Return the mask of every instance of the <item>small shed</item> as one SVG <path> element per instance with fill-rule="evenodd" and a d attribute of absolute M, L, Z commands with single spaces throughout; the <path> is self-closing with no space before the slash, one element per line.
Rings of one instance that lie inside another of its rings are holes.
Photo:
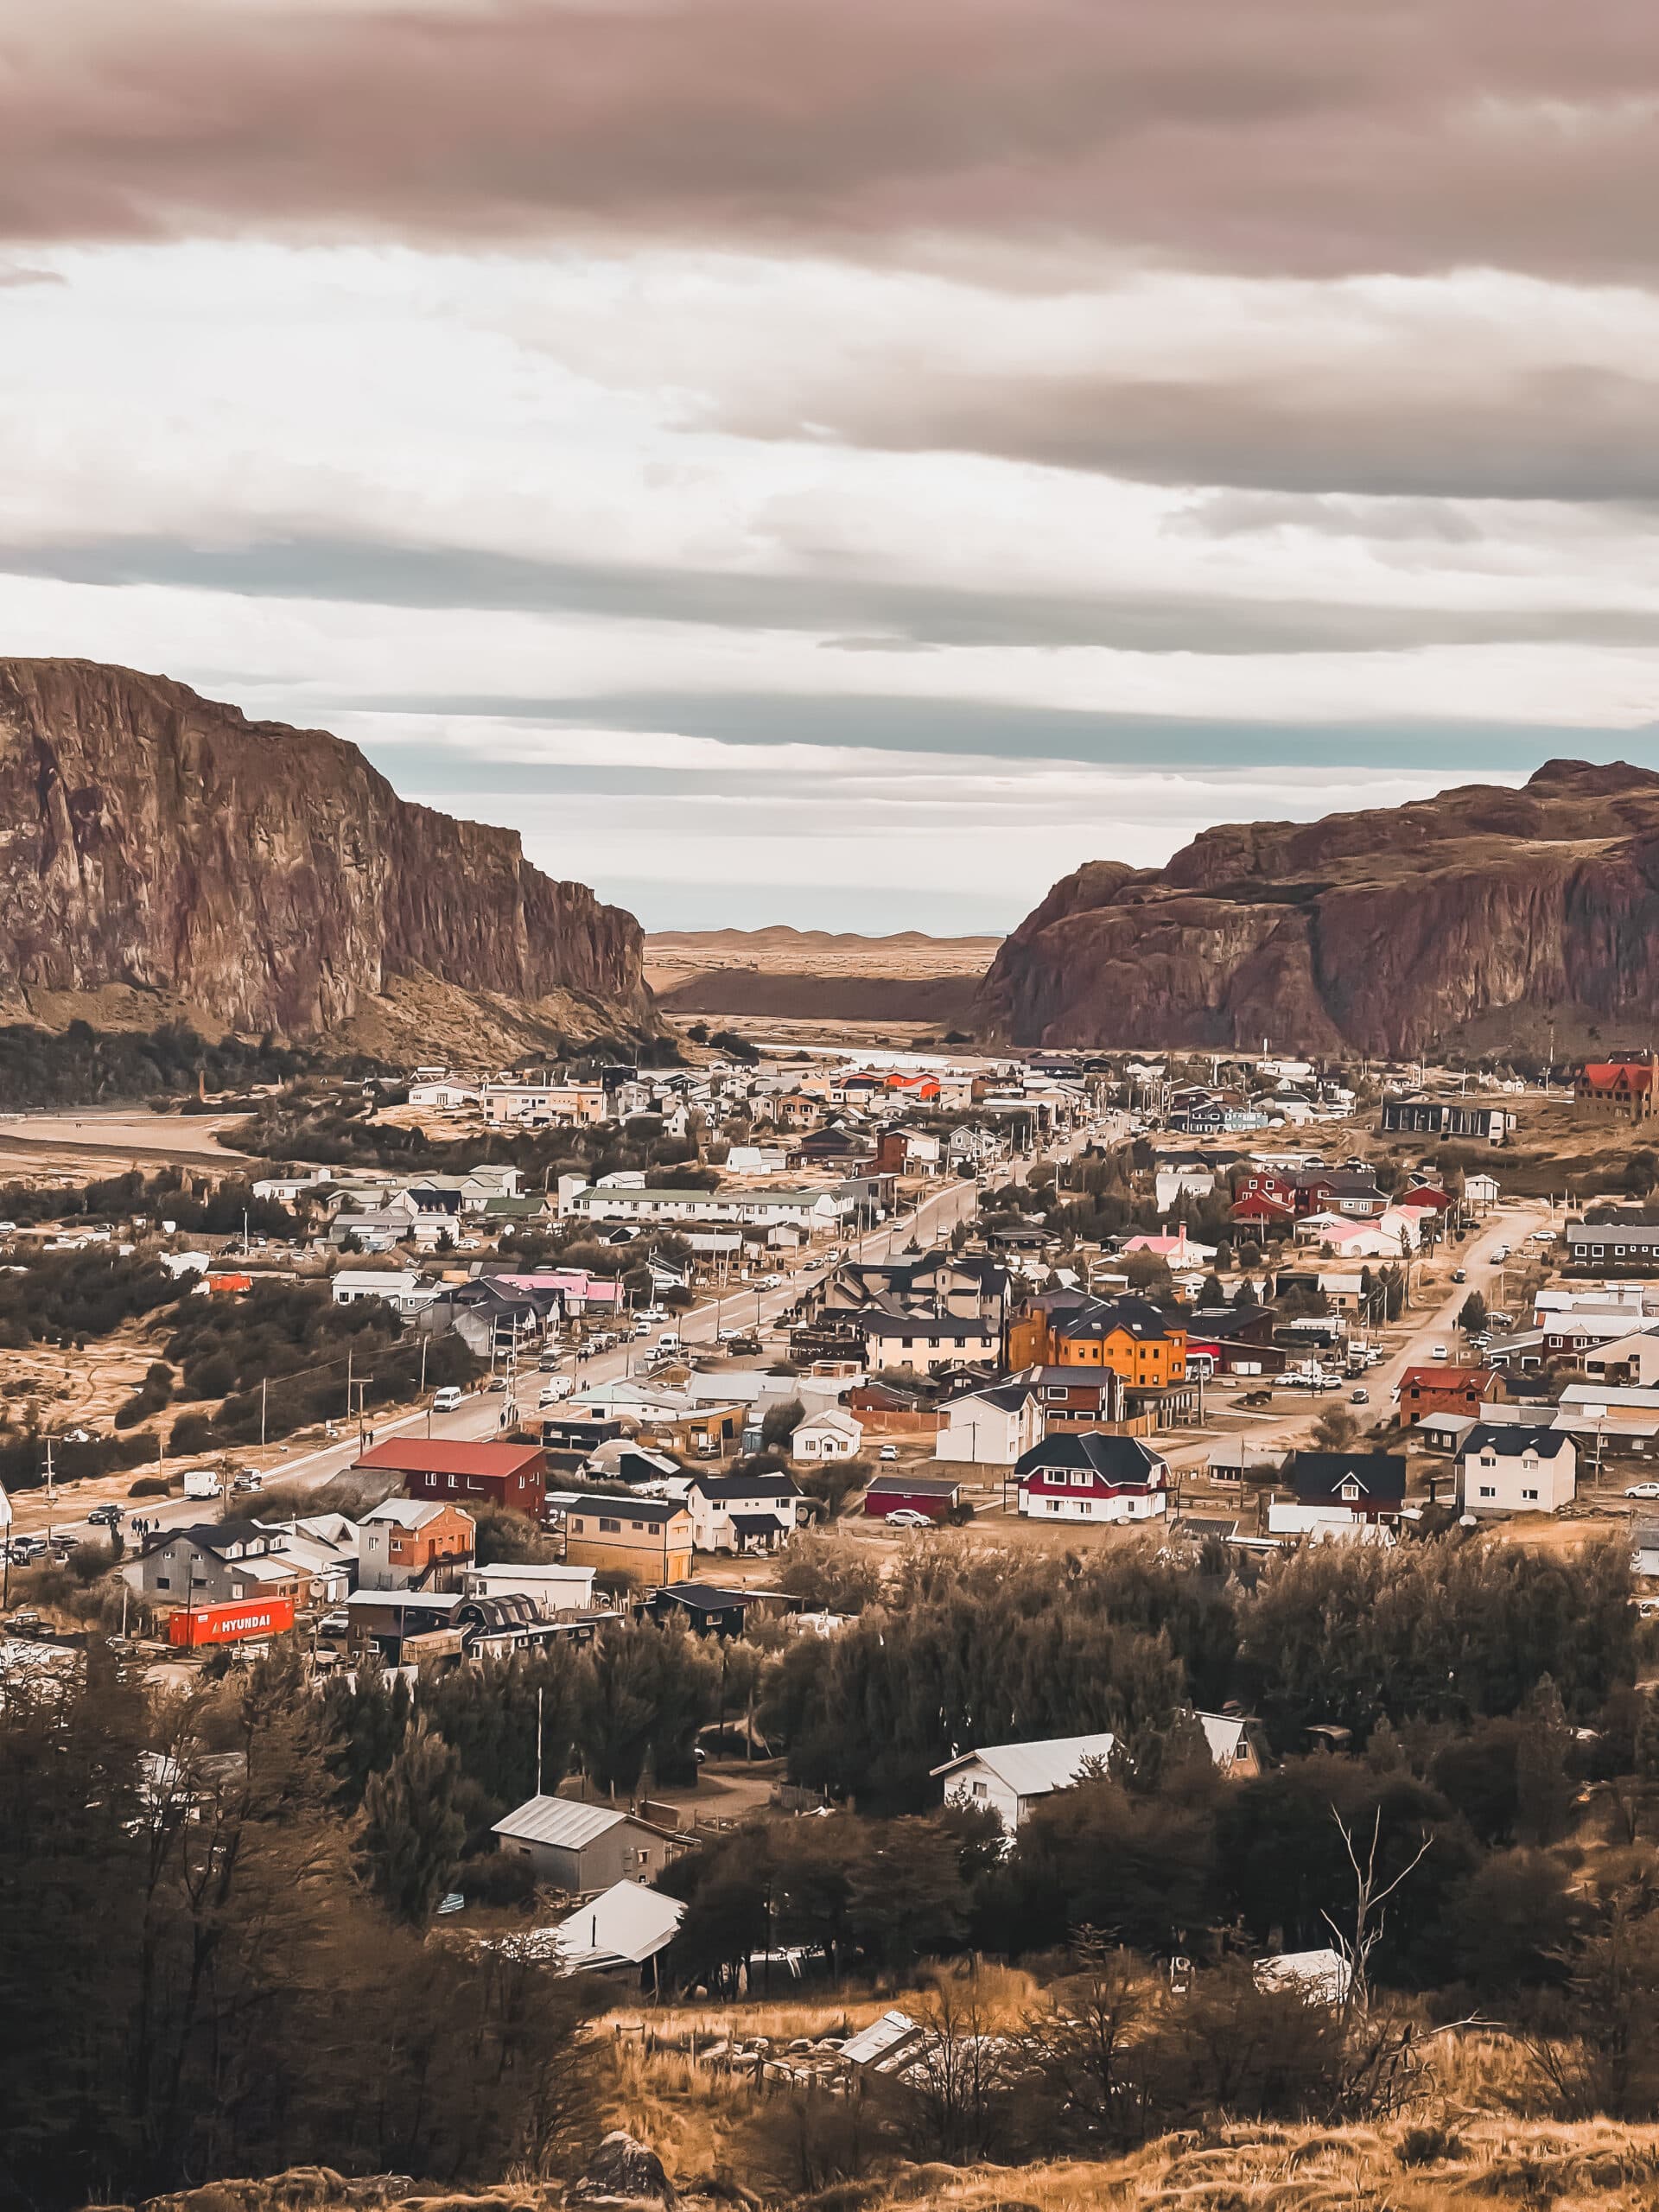
<path fill-rule="evenodd" d="M 887 1518 L 901 1510 L 924 1513 L 931 1519 L 942 1521 L 949 1516 L 960 1501 L 962 1486 L 958 1482 L 918 1478 L 906 1475 L 877 1476 L 869 1484 L 863 1504 L 866 1517 Z"/>

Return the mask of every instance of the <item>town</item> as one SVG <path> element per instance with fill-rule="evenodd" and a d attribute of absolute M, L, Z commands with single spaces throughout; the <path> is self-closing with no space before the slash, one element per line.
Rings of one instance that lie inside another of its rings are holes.
<path fill-rule="evenodd" d="M 715 2079 L 863 2097 L 883 2141 L 915 2127 L 967 2023 L 927 1962 L 991 1951 L 1015 1962 L 1087 1923 L 1145 1961 L 1151 1986 L 1211 1988 L 1350 2021 L 1360 1994 L 1450 1980 L 1523 2002 L 1555 1986 L 1544 1935 L 1516 1926 L 1498 1961 L 1481 1925 L 1525 1860 L 1542 1928 L 1570 1939 L 1567 1872 L 1538 1853 L 1624 1821 L 1633 1842 L 1650 1724 L 1631 1685 L 1659 1597 L 1659 1218 L 1650 1057 L 1520 1074 L 1162 1055 L 777 1052 L 734 1036 L 684 1065 L 609 1065 L 277 1084 L 218 1114 L 40 1119 L 4 1193 L 6 1379 L 0 1716 L 60 1715 L 116 1676 L 167 1723 L 164 1744 L 131 1723 L 147 1820 L 183 1854 L 245 1807 L 251 1768 L 223 1714 L 263 1681 L 324 1719 L 368 1885 L 421 1948 L 533 1961 L 603 2020 L 653 2019 Z M 1374 1820 L 1394 1877 L 1424 1887 L 1416 1933 L 1381 1948 L 1343 1858 Z M 1288 1820 L 1319 1873 L 1290 1892 L 1266 1862 L 1228 1856 Z M 974 2147 L 1006 2145 L 1032 2079 L 1014 2040 Z M 785 2050 L 741 2012 L 785 1988 L 815 2026 Z M 1509 1810 L 1478 1809 L 1462 1764 L 1509 1761 Z M 1458 1688 L 1410 1686 L 1448 1634 Z"/>

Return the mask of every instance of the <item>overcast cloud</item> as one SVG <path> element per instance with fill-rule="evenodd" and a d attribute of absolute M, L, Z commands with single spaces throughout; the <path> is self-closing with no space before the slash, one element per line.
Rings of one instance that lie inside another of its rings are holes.
<path fill-rule="evenodd" d="M 1552 753 L 1655 760 L 1658 717 L 1659 33 L 1648 6 L 1517 0 L 232 0 L 68 3 L 0 30 L 0 645 L 162 667 L 260 714 L 340 728 L 413 795 L 520 827 L 535 856 L 665 923 L 784 919 L 946 929 L 1011 925 L 1059 872 L 1093 855 L 1155 862 L 1207 821 L 1403 798 L 1479 774 L 1514 781 Z"/>

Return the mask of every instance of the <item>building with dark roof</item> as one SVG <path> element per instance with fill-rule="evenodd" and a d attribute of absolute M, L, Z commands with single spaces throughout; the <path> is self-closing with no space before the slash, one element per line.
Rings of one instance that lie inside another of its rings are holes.
<path fill-rule="evenodd" d="M 1020 1515 L 1035 1518 L 1116 1522 L 1152 1519 L 1166 1513 L 1168 1467 L 1163 1458 L 1141 1438 L 1096 1432 L 1051 1433 L 1023 1454 L 1016 1465 Z"/>
<path fill-rule="evenodd" d="M 1571 1433 L 1546 1425 L 1505 1424 L 1478 1423 L 1464 1440 L 1458 1461 L 1458 1503 L 1460 1512 L 1476 1514 L 1558 1511 L 1575 1499 L 1578 1445 Z"/>
<path fill-rule="evenodd" d="M 592 1567 L 602 1573 L 627 1574 L 640 1582 L 653 1585 L 688 1580 L 692 1566 L 693 1528 L 690 1512 L 683 1500 L 594 1492 L 582 1494 L 567 1508 L 565 1557 L 569 1564 Z"/>

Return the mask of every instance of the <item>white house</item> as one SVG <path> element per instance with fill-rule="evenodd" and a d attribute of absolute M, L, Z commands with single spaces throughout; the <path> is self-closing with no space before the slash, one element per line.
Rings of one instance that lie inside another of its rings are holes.
<path fill-rule="evenodd" d="M 698 1473 L 688 1485 L 684 1500 L 692 1519 L 694 1549 L 708 1552 L 736 1554 L 775 1548 L 796 1529 L 802 1494 L 793 1478 L 784 1471 L 722 1475 Z"/>
<path fill-rule="evenodd" d="M 417 1269 L 343 1269 L 332 1280 L 331 1294 L 334 1304 L 344 1306 L 367 1299 L 381 1299 L 402 1313 L 412 1313 L 434 1302 L 440 1294 L 436 1284 L 423 1284 Z"/>
<path fill-rule="evenodd" d="M 1043 1417 L 1036 1394 L 1027 1384 L 1010 1382 L 955 1398 L 944 1409 L 944 1421 L 936 1441 L 935 1456 L 942 1461 L 1010 1467 L 1042 1437 Z"/>
<path fill-rule="evenodd" d="M 855 1416 L 839 1407 L 830 1407 L 804 1419 L 791 1433 L 791 1454 L 796 1459 L 823 1461 L 855 1458 L 862 1443 L 863 1427 Z"/>
<path fill-rule="evenodd" d="M 1577 1448 L 1572 1435 L 1550 1427 L 1493 1426 L 1480 1423 L 1466 1440 L 1459 1463 L 1460 1507 L 1465 1513 L 1555 1512 L 1573 1501 L 1576 1494 Z"/>
<path fill-rule="evenodd" d="M 1096 1431 L 1058 1431 L 1031 1447 L 1016 1463 L 1020 1515 L 1033 1518 L 1116 1522 L 1146 1520 L 1166 1515 L 1168 1464 L 1141 1439 Z"/>
<path fill-rule="evenodd" d="M 521 1595 L 530 1597 L 545 1618 L 567 1611 L 585 1611 L 594 1605 L 594 1568 L 565 1564 L 517 1563 L 470 1567 L 463 1574 L 461 1586 L 466 1596 L 493 1597 Z"/>
<path fill-rule="evenodd" d="M 410 1084 L 407 1102 L 412 1106 L 453 1111 L 478 1106 L 481 1094 L 477 1086 L 465 1084 L 448 1077 L 436 1080 Z"/>
<path fill-rule="evenodd" d="M 999 1813 L 1006 1834 L 1013 1834 L 1034 1803 L 1085 1778 L 1087 1772 L 1108 1768 L 1116 1743 L 1113 1734 L 1103 1732 L 1059 1738 L 980 1747 L 944 1762 L 931 1771 L 944 1780 L 948 1801 L 987 1806 Z"/>
<path fill-rule="evenodd" d="M 1659 1328 L 1643 1330 L 1618 1337 L 1582 1354 L 1585 1370 L 1591 1378 L 1615 1387 L 1634 1386 L 1649 1390 L 1659 1385 Z"/>
<path fill-rule="evenodd" d="M 1182 1197 L 1201 1198 L 1213 1192 L 1216 1184 L 1215 1173 L 1209 1168 L 1183 1167 L 1158 1169 L 1154 1179 L 1154 1204 L 1159 1217 L 1165 1217 Z"/>

